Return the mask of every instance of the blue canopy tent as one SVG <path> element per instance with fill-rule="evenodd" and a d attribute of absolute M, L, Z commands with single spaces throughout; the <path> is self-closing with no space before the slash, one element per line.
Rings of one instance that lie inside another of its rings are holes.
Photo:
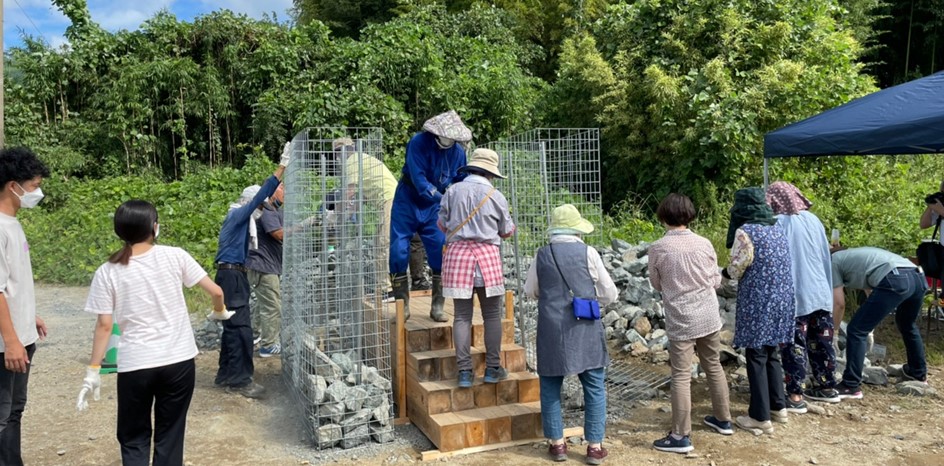
<path fill-rule="evenodd" d="M 837 155 L 879 155 L 935 153 L 944 151 L 944 71 L 870 94 L 814 116 L 765 134 L 764 149 L 764 184 L 768 184 L 768 158 Z"/>

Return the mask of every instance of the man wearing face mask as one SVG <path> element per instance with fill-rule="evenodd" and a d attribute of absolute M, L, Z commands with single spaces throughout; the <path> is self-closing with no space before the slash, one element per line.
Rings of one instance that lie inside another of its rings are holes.
<path fill-rule="evenodd" d="M 50 176 L 47 167 L 28 148 L 10 148 L 0 150 L 0 337 L 0 359 L 4 360 L 0 371 L 0 465 L 22 465 L 21 450 L 21 419 L 27 398 L 27 386 L 31 363 L 36 347 L 36 341 L 45 338 L 47 329 L 42 319 L 36 316 L 34 284 L 28 244 L 21 225 L 16 217 L 19 209 L 35 207 L 44 196 L 40 187 L 44 177 Z"/>
<path fill-rule="evenodd" d="M 253 339 L 249 304 L 250 286 L 245 265 L 249 249 L 258 249 L 259 234 L 255 220 L 262 216 L 261 208 L 266 199 L 272 196 L 278 187 L 285 168 L 290 163 L 291 143 L 285 143 L 279 166 L 271 177 L 261 186 L 246 187 L 236 203 L 231 204 L 220 231 L 218 252 L 215 259 L 217 271 L 215 281 L 224 291 L 226 308 L 235 313 L 230 319 L 223 321 L 219 366 L 215 384 L 236 392 L 248 398 L 261 398 L 266 389 L 252 380 L 254 369 L 252 358 L 253 354 Z"/>
<path fill-rule="evenodd" d="M 465 126 L 456 112 L 451 110 L 425 121 L 423 130 L 412 137 L 407 146 L 405 164 L 395 194 L 392 210 L 391 238 L 389 263 L 395 298 L 404 300 L 406 317 L 409 317 L 409 300 L 410 282 L 407 274 L 410 252 L 410 240 L 415 233 L 419 234 L 425 248 L 429 265 L 433 272 L 431 318 L 440 323 L 448 320 L 443 311 L 444 300 L 441 281 L 442 253 L 445 237 L 437 225 L 440 204 L 443 194 L 451 184 L 461 181 L 465 177 L 458 170 L 466 165 L 465 149 L 459 143 L 468 143 L 472 138 L 471 130 Z"/>
<path fill-rule="evenodd" d="M 259 356 L 265 358 L 279 354 L 281 350 L 279 337 L 281 308 L 280 277 L 282 266 L 283 214 L 281 207 L 284 199 L 284 186 L 280 184 L 272 197 L 253 213 L 254 218 L 257 212 L 261 212 L 261 216 L 255 221 L 257 233 L 258 247 L 254 249 L 250 247 L 246 265 L 248 269 L 248 278 L 253 299 L 251 303 L 252 325 L 253 329 L 259 332 L 260 344 Z"/>

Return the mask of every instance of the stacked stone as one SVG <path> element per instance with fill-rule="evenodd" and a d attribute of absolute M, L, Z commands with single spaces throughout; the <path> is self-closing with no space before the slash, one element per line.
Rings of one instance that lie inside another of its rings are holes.
<path fill-rule="evenodd" d="M 352 351 L 327 354 L 317 348 L 314 337 L 307 335 L 305 339 L 303 351 L 311 357 L 303 381 L 295 382 L 304 388 L 306 398 L 310 404 L 309 419 L 314 429 L 314 443 L 320 449 L 338 446 L 346 449 L 355 447 L 372 440 L 379 443 L 391 442 L 394 438 L 390 401 L 391 381 L 381 375 L 375 367 L 358 363 L 356 353 Z"/>

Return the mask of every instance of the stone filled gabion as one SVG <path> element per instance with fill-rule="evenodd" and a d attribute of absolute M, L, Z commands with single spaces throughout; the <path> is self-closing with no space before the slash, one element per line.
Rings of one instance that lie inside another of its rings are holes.
<path fill-rule="evenodd" d="M 351 274 L 350 264 L 368 263 L 373 260 L 367 247 L 360 250 L 346 249 L 324 259 L 316 257 L 300 263 L 294 271 L 296 281 L 304 285 L 289 293 L 283 293 L 285 306 L 314 307 L 305 314 L 304 325 L 283 326 L 283 371 L 290 380 L 298 398 L 306 404 L 307 417 L 315 446 L 320 449 L 336 447 L 353 448 L 368 442 L 386 443 L 394 440 L 391 403 L 392 383 L 377 367 L 363 362 L 388 357 L 385 349 L 389 341 L 380 330 L 387 321 L 371 320 L 371 315 L 382 317 L 382 312 L 351 312 L 356 302 L 370 310 L 372 300 L 351 292 L 349 288 L 338 284 Z M 365 289 L 378 288 L 376 283 L 366 283 Z M 345 260 L 336 260 L 339 255 Z"/>

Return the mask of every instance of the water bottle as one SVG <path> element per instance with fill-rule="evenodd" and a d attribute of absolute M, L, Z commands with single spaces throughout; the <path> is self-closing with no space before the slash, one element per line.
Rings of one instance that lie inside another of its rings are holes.
<path fill-rule="evenodd" d="M 838 247 L 840 244 L 840 233 L 839 229 L 834 228 L 833 230 L 832 228 L 830 243 L 832 247 Z"/>

